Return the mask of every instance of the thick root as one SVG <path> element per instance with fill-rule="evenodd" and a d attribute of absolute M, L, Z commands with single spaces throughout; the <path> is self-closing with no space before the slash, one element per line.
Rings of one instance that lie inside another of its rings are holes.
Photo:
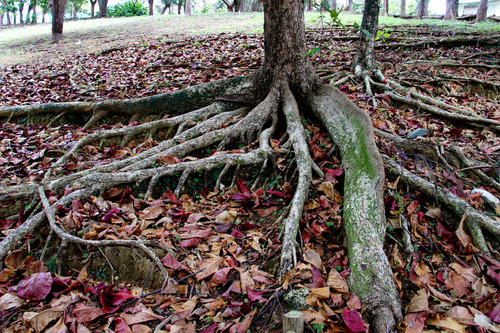
<path fill-rule="evenodd" d="M 356 107 L 349 99 L 336 89 L 325 85 L 320 87 L 315 95 L 311 96 L 310 103 L 313 111 L 326 127 L 339 149 L 342 157 L 342 164 L 345 171 L 344 221 L 348 245 L 349 261 L 352 272 L 350 278 L 351 289 L 361 300 L 365 307 L 376 332 L 384 332 L 391 331 L 395 328 L 396 322 L 402 320 L 402 313 L 399 295 L 394 283 L 391 267 L 383 249 L 386 224 L 383 200 L 384 180 L 384 173 L 383 164 L 375 144 L 373 131 L 370 119 L 366 113 Z"/>

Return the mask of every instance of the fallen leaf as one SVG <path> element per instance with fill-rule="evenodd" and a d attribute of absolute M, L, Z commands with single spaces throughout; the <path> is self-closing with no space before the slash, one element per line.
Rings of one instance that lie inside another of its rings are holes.
<path fill-rule="evenodd" d="M 349 333 L 360 333 L 367 332 L 367 325 L 363 323 L 363 321 L 360 315 L 356 309 L 352 310 L 348 310 L 346 306 L 342 312 L 342 318 L 347 329 Z"/>
<path fill-rule="evenodd" d="M 0 310 L 4 310 L 4 311 L 19 307 L 20 306 L 25 303 L 25 300 L 16 295 L 12 293 L 6 293 L 0 297 Z"/>
<path fill-rule="evenodd" d="M 44 300 L 50 292 L 51 290 L 53 279 L 51 273 L 34 273 L 21 281 L 18 285 L 17 291 L 17 295 L 23 298 L 37 301 Z"/>
<path fill-rule="evenodd" d="M 428 295 L 426 290 L 425 289 L 421 289 L 415 294 L 417 295 L 413 296 L 407 308 L 407 313 L 427 312 L 431 312 L 429 311 L 428 302 Z"/>
<path fill-rule="evenodd" d="M 335 291 L 343 293 L 347 293 L 349 292 L 349 288 L 347 283 L 345 279 L 340 275 L 336 269 L 332 269 L 329 274 L 326 283 L 327 286 L 332 287 Z"/>
<path fill-rule="evenodd" d="M 322 270 L 322 261 L 320 255 L 314 250 L 309 248 L 305 251 L 303 259 L 307 262 L 311 264 L 320 270 Z"/>

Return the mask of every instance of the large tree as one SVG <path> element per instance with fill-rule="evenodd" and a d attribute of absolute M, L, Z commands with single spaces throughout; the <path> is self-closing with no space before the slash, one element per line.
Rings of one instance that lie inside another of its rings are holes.
<path fill-rule="evenodd" d="M 59 42 L 62 37 L 63 31 L 64 17 L 65 9 L 67 4 L 67 0 L 53 0 L 51 8 L 52 20 L 52 36 L 53 42 Z"/>
<path fill-rule="evenodd" d="M 309 153 L 307 133 L 302 123 L 303 118 L 314 117 L 322 122 L 339 149 L 345 174 L 344 205 L 343 221 L 346 233 L 351 273 L 349 280 L 352 292 L 358 296 L 366 309 L 365 314 L 374 332 L 387 332 L 393 330 L 397 321 L 401 320 L 401 306 L 390 265 L 383 248 L 386 224 L 383 196 L 385 176 L 383 163 L 376 146 L 370 118 L 366 112 L 358 108 L 337 89 L 320 82 L 307 55 L 304 19 L 304 2 L 300 0 L 265 0 L 264 46 L 265 54 L 263 65 L 255 74 L 249 77 L 218 81 L 168 94 L 134 100 L 114 101 L 110 100 L 97 103 L 64 103 L 0 109 L 0 116 L 13 118 L 43 113 L 58 114 L 61 120 L 71 114 L 89 115 L 85 128 L 97 125 L 105 118 L 145 120 L 150 117 L 168 114 L 175 117 L 115 131 L 104 131 L 83 139 L 56 162 L 46 174 L 43 183 L 2 189 L 0 195 L 18 198 L 32 194 L 36 188 L 42 194 L 45 188 L 63 196 L 54 205 L 59 207 L 119 185 L 150 180 L 145 196 L 154 196 L 156 186 L 161 178 L 181 174 L 174 194 L 179 195 L 189 174 L 198 170 L 210 170 L 225 165 L 223 172 L 227 167 L 264 164 L 274 154 L 268 142 L 278 127 L 286 127 L 288 139 L 284 146 L 294 153 L 298 169 L 298 178 L 289 211 L 283 222 L 284 232 L 281 257 L 280 275 L 284 275 L 300 261 L 300 250 L 297 239 L 300 221 L 311 184 L 313 171 L 322 176 L 322 171 L 313 161 Z M 71 175 L 59 177 L 51 171 L 64 163 L 90 140 L 101 139 L 117 135 L 124 135 L 125 141 L 146 131 L 153 132 L 169 125 L 178 124 L 179 131 L 159 145 L 135 156 Z M 33 228 L 39 225 L 50 209 L 46 207 L 45 211 L 35 215 L 6 237 L 0 244 L 0 260 Z M 222 152 L 196 160 L 161 166 L 155 164 L 159 156 L 185 156 L 193 151 L 217 145 Z M 228 147 L 241 142 L 250 142 L 259 138 L 259 147 L 246 153 L 226 151 Z M 368 69 L 374 59 L 360 52 L 357 63 Z M 202 118 L 209 119 L 183 132 L 183 125 Z M 242 103 L 253 108 L 227 109 Z M 375 8 L 367 8 L 371 14 Z"/>
<path fill-rule="evenodd" d="M 456 19 L 458 12 L 458 0 L 446 0 L 446 5 L 445 20 L 452 20 Z"/>
<path fill-rule="evenodd" d="M 479 7 L 477 11 L 477 16 L 476 21 L 479 22 L 480 22 L 486 19 L 487 15 L 487 0 L 481 0 L 480 3 Z"/>
<path fill-rule="evenodd" d="M 428 16 L 428 8 L 429 0 L 419 0 L 419 2 L 417 12 L 417 17 L 418 19 L 422 19 L 423 17 Z"/>

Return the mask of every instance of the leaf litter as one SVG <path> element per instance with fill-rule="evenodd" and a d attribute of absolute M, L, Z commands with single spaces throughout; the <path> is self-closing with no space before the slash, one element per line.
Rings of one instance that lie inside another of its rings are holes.
<path fill-rule="evenodd" d="M 279 282 L 276 276 L 277 263 L 271 264 L 280 251 L 280 227 L 274 223 L 286 209 L 293 187 L 284 181 L 288 169 L 286 155 L 278 162 L 265 187 L 251 191 L 243 178 L 236 178 L 234 186 L 220 192 L 202 184 L 192 187 L 190 192 L 177 199 L 169 189 L 154 198 L 143 198 L 137 188 L 114 188 L 99 197 L 73 202 L 71 209 L 61 207 L 57 212 L 57 223 L 86 239 L 132 239 L 153 240 L 169 250 L 160 260 L 168 272 L 167 280 L 154 271 L 148 279 L 162 288 L 152 291 L 137 283 L 98 281 L 99 274 L 87 272 L 89 259 L 84 258 L 75 274 L 58 276 L 51 261 L 40 262 L 37 250 L 24 247 L 8 256 L 0 273 L 0 312 L 3 331 L 148 332 L 166 318 L 170 318 L 161 329 L 172 332 L 240 332 L 279 329 L 281 312 L 292 305 L 281 303 L 281 297 L 292 289 L 307 289 L 305 316 L 309 329 L 318 328 L 328 332 L 365 332 L 367 328 L 361 317 L 363 310 L 358 298 L 350 292 L 347 283 L 350 272 L 342 235 L 343 170 L 325 131 L 316 124 L 308 123 L 311 156 L 325 173 L 325 179 L 315 179 L 301 222 L 302 261 Z M 430 199 L 409 191 L 396 181 L 388 184 L 385 202 L 389 221 L 387 249 L 405 308 L 405 319 L 399 328 L 406 332 L 446 329 L 454 332 L 499 331 L 500 313 L 498 290 L 500 286 L 500 262 L 478 253 L 462 223 L 455 223 Z M 149 96 L 208 81 L 248 74 L 262 63 L 262 37 L 258 35 L 227 34 L 172 42 L 152 40 L 126 48 L 95 54 L 80 55 L 43 64 L 20 64 L 2 69 L 1 105 L 95 100 Z M 456 127 L 409 106 L 399 105 L 383 94 L 366 96 L 361 85 L 351 81 L 339 88 L 371 115 L 375 128 L 404 136 L 418 128 L 429 129 L 429 134 L 415 140 L 447 146 L 454 143 L 468 156 L 485 163 L 496 162 L 500 144 L 495 134 L 487 129 Z M 2 124 L 0 131 L 0 172 L 3 186 L 37 182 L 60 154 L 74 145 L 79 138 L 94 132 L 71 125 L 52 127 L 30 124 L 28 119 L 26 124 Z M 384 61 L 386 75 L 402 75 L 408 80 L 419 77 L 435 80 L 446 76 L 475 77 L 499 82 L 498 70 L 482 70 L 472 67 L 437 68 L 431 65 L 406 65 L 401 59 L 409 56 L 422 60 L 433 59 L 436 54 L 460 59 L 485 51 L 479 47 L 430 48 L 410 51 L 385 49 L 377 51 L 377 58 Z M 409 154 L 380 138 L 380 149 L 397 157 L 415 172 L 427 176 L 480 209 L 488 210 L 481 196 L 471 193 L 476 181 L 462 176 L 459 171 L 432 164 Z M 463 82 L 445 81 L 444 87 L 420 82 L 414 88 L 428 94 L 448 93 L 447 99 L 491 119 L 500 119 L 499 105 L 489 95 Z M 65 174 L 87 169 L 134 154 L 157 144 L 153 138 L 140 143 L 89 145 L 56 171 Z M 310 45 L 324 46 L 311 57 L 322 77 L 339 70 L 347 70 L 352 51 L 338 52 L 340 43 L 324 44 L 324 34 L 309 33 Z M 2 216 L 0 226 L 3 235 L 24 222 L 34 208 L 27 205 L 13 216 Z M 414 248 L 409 254 L 398 240 L 404 232 L 410 232 Z M 408 219 L 408 231 L 402 230 L 401 217 Z M 485 190 L 499 197 L 494 187 L 482 186 Z M 15 202 L 1 203 L 6 212 Z M 270 144 L 279 153 L 279 141 Z M 177 163 L 174 157 L 161 163 Z M 58 198 L 51 193 L 49 200 L 54 203 Z M 355 46 L 344 41 L 342 47 Z M 377 108 L 369 101 L 377 99 Z M 489 54 L 482 61 L 492 60 Z"/>

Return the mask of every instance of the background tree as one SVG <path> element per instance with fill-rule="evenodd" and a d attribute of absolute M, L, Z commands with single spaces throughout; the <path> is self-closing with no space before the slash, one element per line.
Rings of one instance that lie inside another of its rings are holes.
<path fill-rule="evenodd" d="M 428 16 L 428 6 L 429 0 L 419 0 L 419 3 L 417 13 L 417 17 L 418 19 L 422 19 L 424 17 Z"/>
<path fill-rule="evenodd" d="M 82 9 L 83 6 L 86 1 L 87 0 L 68 0 L 68 10 L 70 13 L 72 18 L 77 18 L 78 14 Z"/>
<path fill-rule="evenodd" d="M 382 15 L 387 16 L 388 16 L 389 10 L 389 0 L 383 0 L 383 4 Z"/>
<path fill-rule="evenodd" d="M 353 61 L 352 68 L 356 75 L 366 75 L 365 70 L 376 70 L 376 65 L 374 57 L 375 41 L 378 29 L 378 19 L 380 7 L 379 0 L 365 0 L 362 21 L 360 28 L 358 45 L 356 55 Z"/>
<path fill-rule="evenodd" d="M 452 20 L 456 19 L 458 12 L 458 0 L 446 0 L 446 10 L 444 19 L 447 20 Z"/>
<path fill-rule="evenodd" d="M 486 19 L 487 15 L 487 0 L 481 0 L 477 12 L 477 16 L 476 21 L 479 22 L 480 22 Z"/>
<path fill-rule="evenodd" d="M 154 13 L 154 0 L 148 0 L 149 8 L 149 15 L 153 15 Z"/>
<path fill-rule="evenodd" d="M 226 0 L 222 0 L 223 2 L 227 7 L 228 12 L 238 12 L 240 9 L 240 0 L 230 0 L 232 1 Z"/>
<path fill-rule="evenodd" d="M 103 17 L 108 17 L 107 8 L 108 4 L 108 0 L 96 0 L 98 1 L 99 9 L 99 13 L 98 17 L 105 18 Z"/>
<path fill-rule="evenodd" d="M 97 2 L 97 0 L 89 0 L 91 8 L 91 18 L 94 18 L 95 16 L 95 6 Z"/>
<path fill-rule="evenodd" d="M 168 8 L 169 12 L 170 13 L 171 13 L 171 9 L 173 4 L 173 1 L 171 0 L 162 0 L 163 5 L 164 5 L 161 11 L 161 15 L 163 15 L 166 11 Z"/>
<path fill-rule="evenodd" d="M 400 16 L 402 17 L 406 16 L 406 0 L 401 0 L 400 5 Z"/>
<path fill-rule="evenodd" d="M 331 10 L 335 10 L 336 12 L 337 8 L 337 1 L 335 0 L 331 0 L 330 3 L 330 8 Z"/>
<path fill-rule="evenodd" d="M 37 0 L 30 0 L 29 6 L 28 7 L 28 11 L 26 15 L 26 22 L 29 23 L 36 24 L 37 22 L 36 12 Z M 30 16 L 31 13 L 31 18 Z"/>
<path fill-rule="evenodd" d="M 184 8 L 185 12 L 185 16 L 191 16 L 192 12 L 191 14 L 192 7 L 191 9 L 191 0 L 185 0 L 185 6 Z"/>
<path fill-rule="evenodd" d="M 53 0 L 51 9 L 52 19 L 52 38 L 53 42 L 59 42 L 62 37 L 63 31 L 64 17 L 65 9 L 67 4 L 67 0 Z"/>
<path fill-rule="evenodd" d="M 19 0 L 18 3 L 19 3 L 18 7 L 19 15 L 19 23 L 22 24 L 23 24 L 23 15 L 24 5 L 26 1 L 27 0 Z"/>

